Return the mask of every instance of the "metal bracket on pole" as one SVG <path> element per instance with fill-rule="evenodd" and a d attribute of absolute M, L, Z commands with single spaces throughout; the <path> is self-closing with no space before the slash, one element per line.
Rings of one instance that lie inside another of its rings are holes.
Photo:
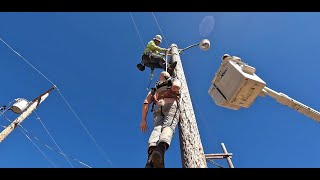
<path fill-rule="evenodd" d="M 208 159 L 222 159 L 226 158 L 230 168 L 234 168 L 234 166 L 231 160 L 232 157 L 232 153 L 228 153 L 224 144 L 225 143 L 221 143 L 221 146 L 224 152 L 223 154 L 219 153 L 220 154 L 205 154 L 205 158 Z"/>
<path fill-rule="evenodd" d="M 180 55 L 181 53 L 182 52 L 186 50 L 195 46 L 199 46 L 200 43 L 196 43 L 198 44 L 194 44 L 187 47 L 183 49 L 179 49 L 178 53 L 179 52 Z"/>

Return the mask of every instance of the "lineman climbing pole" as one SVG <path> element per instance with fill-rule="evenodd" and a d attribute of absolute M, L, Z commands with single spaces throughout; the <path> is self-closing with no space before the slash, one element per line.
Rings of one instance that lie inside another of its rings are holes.
<path fill-rule="evenodd" d="M 53 87 L 42 94 L 30 102 L 30 103 L 27 109 L 17 118 L 8 126 L 0 133 L 0 142 L 2 142 L 14 129 L 22 123 L 24 119 L 30 115 L 38 106 L 41 103 L 46 99 L 51 91 L 57 87 L 55 86 Z"/>
<path fill-rule="evenodd" d="M 206 160 L 203 149 L 196 121 L 192 104 L 187 84 L 180 57 L 178 48 L 176 44 L 171 44 L 171 52 L 172 56 L 171 61 L 176 62 L 177 61 L 176 71 L 174 77 L 176 77 L 181 81 L 182 85 L 181 91 L 180 106 L 180 118 L 178 128 L 179 126 L 180 147 L 181 151 L 182 167 L 185 168 L 207 168 Z"/>

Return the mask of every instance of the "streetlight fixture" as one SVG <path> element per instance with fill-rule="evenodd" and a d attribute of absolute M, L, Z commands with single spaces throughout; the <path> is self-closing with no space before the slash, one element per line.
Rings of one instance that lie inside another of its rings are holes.
<path fill-rule="evenodd" d="M 209 50 L 210 46 L 210 41 L 208 39 L 204 39 L 199 42 L 199 43 L 191 45 L 183 49 L 179 49 L 179 53 L 180 53 L 190 48 L 197 46 L 199 46 L 201 50 L 205 51 Z"/>

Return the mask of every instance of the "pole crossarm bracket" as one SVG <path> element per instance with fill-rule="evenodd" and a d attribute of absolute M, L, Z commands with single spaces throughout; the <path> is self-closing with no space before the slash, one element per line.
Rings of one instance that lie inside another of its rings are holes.
<path fill-rule="evenodd" d="M 234 168 L 234 166 L 231 160 L 233 154 L 232 153 L 228 153 L 228 152 L 224 144 L 225 143 L 221 143 L 221 146 L 224 153 L 209 154 L 205 154 L 205 156 L 206 160 L 217 159 L 226 159 L 230 168 Z"/>
<path fill-rule="evenodd" d="M 222 154 L 224 153 L 219 153 L 215 154 L 205 154 L 205 158 L 208 159 L 222 159 L 228 157 L 232 158 L 232 153 Z"/>

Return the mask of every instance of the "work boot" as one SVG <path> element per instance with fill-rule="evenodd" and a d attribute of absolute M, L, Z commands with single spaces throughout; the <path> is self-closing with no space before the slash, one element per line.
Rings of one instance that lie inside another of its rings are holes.
<path fill-rule="evenodd" d="M 147 162 L 145 166 L 145 168 L 153 168 L 153 164 L 151 160 L 151 154 L 148 154 L 148 157 Z"/>
<path fill-rule="evenodd" d="M 145 70 L 145 66 L 142 64 L 140 63 L 136 65 L 137 67 L 140 71 L 144 71 Z"/>
<path fill-rule="evenodd" d="M 177 64 L 177 61 L 174 61 L 176 62 L 171 63 L 169 67 L 168 68 L 168 72 L 170 75 L 171 76 L 172 76 L 175 68 Z"/>
<path fill-rule="evenodd" d="M 163 142 L 160 142 L 153 152 L 151 157 L 153 164 L 154 168 L 165 168 L 164 162 L 164 158 L 165 152 L 167 148 L 167 144 Z"/>
<path fill-rule="evenodd" d="M 147 162 L 145 166 L 145 168 L 153 168 L 153 162 L 152 164 L 151 156 L 155 148 L 155 146 L 151 146 L 148 151 L 148 155 Z"/>

